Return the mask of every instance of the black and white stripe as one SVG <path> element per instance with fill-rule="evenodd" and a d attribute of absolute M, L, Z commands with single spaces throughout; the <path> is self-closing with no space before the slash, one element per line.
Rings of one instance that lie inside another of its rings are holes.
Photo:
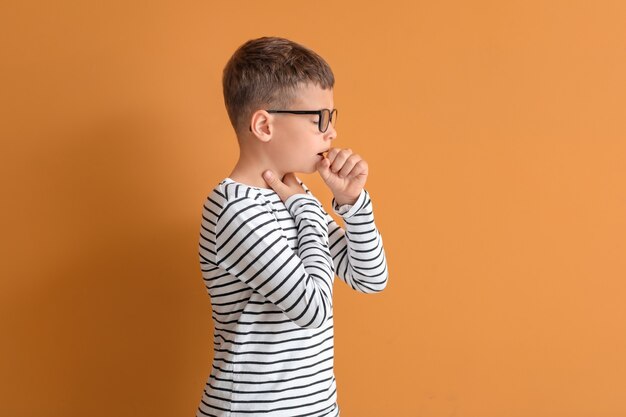
<path fill-rule="evenodd" d="M 382 238 L 375 226 L 371 201 L 368 192 L 364 189 L 354 205 L 340 208 L 332 200 L 333 208 L 345 221 L 345 230 L 337 224 L 303 183 L 306 194 L 294 194 L 284 204 L 273 190 L 248 186 L 226 178 L 214 188 L 204 202 L 199 243 L 199 255 L 203 279 L 211 300 L 214 325 L 214 356 L 211 371 L 196 416 L 338 416 L 337 391 L 333 367 L 334 361 L 332 292 L 335 275 L 358 292 L 375 293 L 384 289 L 387 282 L 387 268 Z"/>

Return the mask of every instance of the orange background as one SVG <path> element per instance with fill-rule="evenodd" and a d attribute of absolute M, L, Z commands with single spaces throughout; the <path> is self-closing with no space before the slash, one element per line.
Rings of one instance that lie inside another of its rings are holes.
<path fill-rule="evenodd" d="M 337 279 L 335 289 L 335 360 L 341 416 L 572 417 L 626 416 L 626 33 L 624 1 L 521 1 L 253 2 L 167 1 L 137 2 L 22 1 L 3 5 L 0 12 L 2 248 L 0 303 L 0 416 L 194 416 L 212 362 L 212 326 L 210 304 L 200 273 L 197 250 L 201 206 L 209 190 L 230 173 L 239 151 L 223 105 L 220 73 L 230 55 L 244 40 L 265 35 L 285 36 L 316 50 L 330 63 L 336 76 L 335 103 L 339 109 L 337 147 L 350 147 L 370 163 L 368 188 L 385 245 L 390 273 L 387 290 L 377 295 L 358 294 Z M 301 176 L 328 209 L 332 197 L 315 174 Z"/>

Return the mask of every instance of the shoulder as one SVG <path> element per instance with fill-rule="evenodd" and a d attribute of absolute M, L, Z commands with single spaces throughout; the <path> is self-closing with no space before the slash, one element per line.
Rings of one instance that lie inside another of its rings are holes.
<path fill-rule="evenodd" d="M 215 225 L 225 213 L 232 213 L 246 207 L 250 208 L 255 207 L 265 210 L 272 213 L 271 205 L 264 195 L 257 190 L 245 186 L 245 185 L 224 180 L 222 180 L 209 192 L 203 204 L 203 216 Z"/>
<path fill-rule="evenodd" d="M 231 219 L 235 217 L 242 217 L 247 218 L 261 214 L 272 214 L 273 210 L 267 198 L 259 191 L 241 184 L 232 182 L 222 181 L 214 189 L 215 193 L 220 196 L 221 204 L 221 208 L 217 217 L 217 222 L 224 218 Z"/>
<path fill-rule="evenodd" d="M 232 201 L 240 199 L 244 197 L 248 198 L 257 199 L 263 196 L 259 191 L 239 183 L 223 180 L 214 188 L 223 196 L 224 201 Z"/>

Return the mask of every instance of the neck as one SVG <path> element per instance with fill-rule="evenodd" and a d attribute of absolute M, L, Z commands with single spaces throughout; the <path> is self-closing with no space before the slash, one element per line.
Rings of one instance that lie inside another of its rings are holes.
<path fill-rule="evenodd" d="M 282 180 L 285 173 L 281 171 L 269 161 L 265 157 L 263 152 L 253 150 L 252 152 L 241 149 L 239 159 L 229 176 L 233 180 L 243 184 L 261 188 L 271 189 L 271 187 L 267 184 L 262 175 L 265 170 L 269 169 Z"/>

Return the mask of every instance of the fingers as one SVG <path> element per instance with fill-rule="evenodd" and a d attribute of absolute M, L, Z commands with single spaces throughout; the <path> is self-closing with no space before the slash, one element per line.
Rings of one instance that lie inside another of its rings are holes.
<path fill-rule="evenodd" d="M 285 174 L 282 180 L 271 170 L 267 170 L 263 173 L 263 177 L 267 183 L 279 196 L 284 203 L 290 196 L 296 194 L 306 194 L 294 172 Z"/>
<path fill-rule="evenodd" d="M 278 192 L 282 191 L 283 187 L 284 189 L 284 185 L 274 172 L 270 170 L 266 170 L 263 174 L 263 176 L 268 185 L 273 189 Z"/>
<path fill-rule="evenodd" d="M 367 164 L 360 155 L 352 153 L 352 149 L 344 149 L 342 150 L 334 148 L 329 151 L 327 158 L 330 162 L 329 167 L 330 171 L 343 178 L 356 176 L 367 171 Z"/>
<path fill-rule="evenodd" d="M 328 177 L 329 173 L 329 170 L 330 162 L 328 158 L 329 157 L 325 157 L 317 163 L 316 167 L 317 171 L 321 174 L 324 179 Z"/>
<path fill-rule="evenodd" d="M 331 163 L 330 169 L 333 173 L 337 173 L 342 167 L 352 153 L 352 150 L 349 148 L 341 150 L 337 148 L 332 148 L 328 153 L 327 157 Z"/>
<path fill-rule="evenodd" d="M 362 159 L 359 154 L 353 154 L 348 157 L 348 158 L 341 169 L 339 170 L 338 175 L 341 177 L 347 177 L 351 172 L 354 168 Z"/>

